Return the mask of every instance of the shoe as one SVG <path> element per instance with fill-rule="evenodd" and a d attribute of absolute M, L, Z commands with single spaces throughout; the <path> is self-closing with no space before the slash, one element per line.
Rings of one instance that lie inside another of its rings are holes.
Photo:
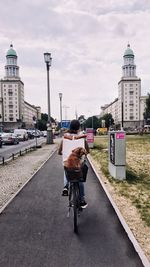
<path fill-rule="evenodd" d="M 68 188 L 69 187 L 65 186 L 62 192 L 62 196 L 68 196 Z"/>
<path fill-rule="evenodd" d="M 84 201 L 86 200 L 82 200 L 80 203 L 81 208 L 83 209 L 87 207 L 88 205 L 89 204 Z"/>

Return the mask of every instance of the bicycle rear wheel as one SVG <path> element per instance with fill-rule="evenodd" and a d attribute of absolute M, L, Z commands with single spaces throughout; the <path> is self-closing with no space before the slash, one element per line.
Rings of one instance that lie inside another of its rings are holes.
<path fill-rule="evenodd" d="M 79 200 L 79 187 L 77 183 L 74 183 L 73 188 L 73 204 L 74 220 L 74 232 L 77 233 L 78 231 L 78 206 L 79 202 L 78 204 Z"/>

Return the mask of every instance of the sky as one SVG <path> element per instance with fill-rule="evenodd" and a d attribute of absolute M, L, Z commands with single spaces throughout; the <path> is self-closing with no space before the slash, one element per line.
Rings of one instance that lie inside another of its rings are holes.
<path fill-rule="evenodd" d="M 87 118 L 95 115 L 99 115 L 101 111 L 101 107 L 115 100 L 118 95 L 118 83 L 122 75 L 123 55 L 129 42 L 135 56 L 135 63 L 137 67 L 137 75 L 141 80 L 141 95 L 146 95 L 150 90 L 150 0 L 144 0 L 52 0 L 6 0 L 1 2 L 0 15 L 0 79 L 3 79 L 5 75 L 4 67 L 6 64 L 6 55 L 11 43 L 17 53 L 21 79 L 24 84 L 25 100 L 29 103 L 37 106 L 41 106 L 42 113 L 48 113 L 47 100 L 47 76 L 43 53 L 50 52 L 52 57 L 52 64 L 50 68 L 50 96 L 51 116 L 60 121 L 60 104 L 59 93 L 62 93 L 62 120 L 74 119 L 77 116 L 83 115 Z"/>

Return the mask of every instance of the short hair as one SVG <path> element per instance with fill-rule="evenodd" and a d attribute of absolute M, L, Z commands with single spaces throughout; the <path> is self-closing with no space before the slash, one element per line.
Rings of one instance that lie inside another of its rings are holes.
<path fill-rule="evenodd" d="M 69 130 L 74 132 L 75 130 L 75 132 L 79 130 L 80 128 L 80 122 L 77 120 L 72 120 L 70 124 L 70 129 Z"/>

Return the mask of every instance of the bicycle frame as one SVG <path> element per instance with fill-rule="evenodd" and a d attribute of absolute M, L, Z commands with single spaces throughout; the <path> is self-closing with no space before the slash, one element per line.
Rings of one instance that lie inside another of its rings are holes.
<path fill-rule="evenodd" d="M 68 215 L 70 214 L 71 208 L 73 209 L 74 225 L 74 232 L 77 233 L 78 233 L 78 218 L 80 215 L 80 213 L 82 209 L 80 205 L 80 194 L 79 183 L 80 182 L 76 181 L 71 182 L 73 181 L 69 182 L 69 210 Z"/>

